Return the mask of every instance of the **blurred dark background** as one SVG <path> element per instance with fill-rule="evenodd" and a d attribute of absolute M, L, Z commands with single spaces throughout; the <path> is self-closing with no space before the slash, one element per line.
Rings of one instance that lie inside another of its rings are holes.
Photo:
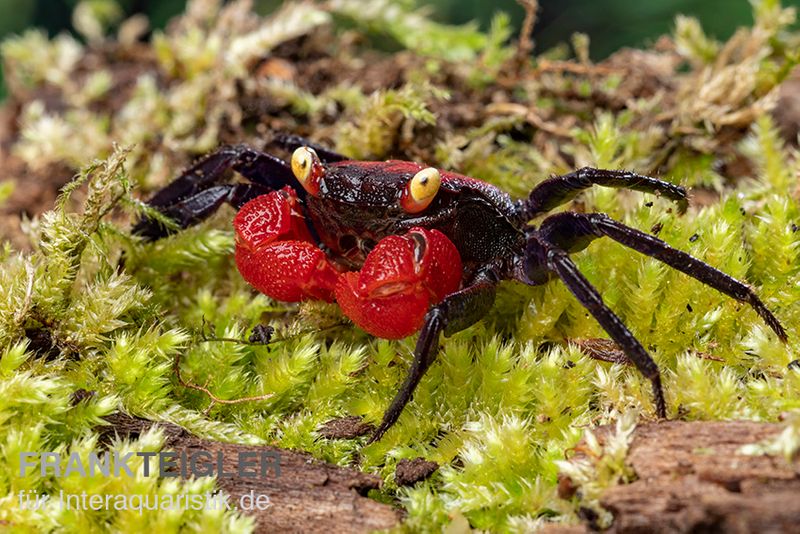
<path fill-rule="evenodd" d="M 699 18 L 707 34 L 718 39 L 726 39 L 739 26 L 751 24 L 751 4 L 746 0 L 651 0 L 635 3 L 628 0 L 541 0 L 535 32 L 536 50 L 542 51 L 568 40 L 575 31 L 587 33 L 591 40 L 591 54 L 594 59 L 601 59 L 623 46 L 647 46 L 660 35 L 670 31 L 676 14 L 692 15 Z M 45 28 L 52 36 L 63 30 L 71 31 L 71 14 L 78 0 L 0 0 L 0 39 L 12 33 L 18 33 L 29 27 Z M 485 29 L 496 11 L 503 10 L 509 13 L 518 29 L 524 13 L 515 0 L 436 0 L 428 2 L 418 0 L 417 4 L 431 11 L 437 20 L 444 22 L 459 23 L 475 20 Z M 117 4 L 128 14 L 145 13 L 154 28 L 163 27 L 171 17 L 183 10 L 186 0 L 117 0 Z M 277 7 L 282 2 L 275 0 L 254 0 L 256 9 L 264 14 Z M 782 0 L 785 6 L 800 6 L 800 0 Z"/>

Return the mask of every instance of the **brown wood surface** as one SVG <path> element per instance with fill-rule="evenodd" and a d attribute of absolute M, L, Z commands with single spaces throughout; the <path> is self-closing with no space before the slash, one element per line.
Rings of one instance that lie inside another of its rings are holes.
<path fill-rule="evenodd" d="M 116 414 L 105 419 L 111 424 L 97 429 L 107 437 L 117 436 L 134 438 L 155 424 L 163 430 L 167 440 L 164 449 L 179 452 L 206 451 L 215 456 L 221 450 L 224 456 L 224 472 L 235 472 L 239 456 L 243 452 L 276 452 L 280 454 L 280 476 L 218 478 L 218 486 L 230 495 L 232 503 L 252 490 L 257 494 L 268 494 L 272 505 L 269 509 L 251 513 L 256 516 L 257 532 L 306 533 L 357 533 L 389 528 L 399 523 L 399 513 L 392 507 L 373 500 L 365 496 L 367 492 L 380 486 L 381 478 L 350 468 L 344 468 L 318 461 L 308 454 L 269 446 L 253 446 L 224 443 L 195 437 L 176 425 L 165 423 L 155 423 L 121 414 Z"/>
<path fill-rule="evenodd" d="M 609 533 L 686 533 L 690 532 L 749 533 L 800 533 L 800 461 L 788 462 L 784 457 L 744 455 L 740 451 L 742 446 L 775 438 L 782 429 L 782 425 L 744 421 L 718 422 L 690 422 L 671 421 L 638 425 L 626 460 L 636 473 L 637 480 L 607 489 L 601 498 L 601 505 L 615 516 Z M 589 526 L 554 527 L 544 530 L 553 533 L 576 533 L 591 531 Z M 601 440 L 604 433 L 601 428 L 597 433 Z"/>

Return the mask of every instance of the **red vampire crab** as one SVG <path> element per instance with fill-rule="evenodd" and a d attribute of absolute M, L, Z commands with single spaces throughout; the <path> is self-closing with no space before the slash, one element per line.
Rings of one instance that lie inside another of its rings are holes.
<path fill-rule="evenodd" d="M 296 137 L 282 137 L 277 143 L 293 152 L 291 163 L 245 146 L 224 147 L 200 160 L 148 202 L 184 229 L 204 219 L 226 202 L 239 209 L 235 218 L 237 267 L 246 281 L 270 297 L 285 301 L 320 300 L 337 301 L 343 312 L 358 326 L 379 338 L 398 339 L 420 332 L 411 369 L 370 441 L 378 440 L 396 421 L 437 352 L 440 333 L 448 336 L 479 321 L 493 305 L 496 285 L 502 280 L 516 280 L 534 286 L 558 277 L 651 382 L 657 416 L 666 418 L 666 407 L 658 367 L 634 335 L 604 303 L 599 293 L 579 271 L 568 254 L 583 250 L 593 239 L 605 236 L 660 261 L 736 299 L 750 304 L 782 341 L 788 339 L 782 325 L 747 285 L 657 238 L 611 219 L 606 214 L 563 212 L 546 217 L 537 228 L 528 221 L 575 197 L 581 190 L 598 185 L 659 194 L 678 203 L 681 213 L 688 207 L 684 187 L 627 171 L 584 168 L 542 181 L 525 199 L 514 202 L 503 190 L 479 180 L 409 161 L 355 161 Z M 132 231 L 151 240 L 170 232 L 155 220 L 143 219 Z M 231 168 L 251 183 L 226 183 L 225 178 Z"/>

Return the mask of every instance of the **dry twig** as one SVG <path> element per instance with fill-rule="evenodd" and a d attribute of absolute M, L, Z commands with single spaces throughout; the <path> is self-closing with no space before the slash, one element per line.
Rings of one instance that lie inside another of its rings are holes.
<path fill-rule="evenodd" d="M 212 402 L 206 410 L 207 412 L 213 407 L 214 403 L 225 404 L 230 405 L 256 401 L 267 400 L 275 394 L 270 393 L 266 394 L 235 399 L 222 399 L 218 397 L 207 388 L 206 385 L 202 386 L 185 381 L 182 376 L 180 370 L 180 363 L 182 355 L 179 351 L 175 357 L 173 369 L 178 380 L 181 385 L 186 388 L 202 392 L 208 396 Z"/>
<path fill-rule="evenodd" d="M 525 64 L 526 60 L 530 58 L 532 52 L 534 47 L 532 36 L 533 29 L 536 21 L 536 13 L 538 9 L 538 0 L 517 0 L 525 11 L 525 16 L 520 33 L 517 51 L 515 60 L 519 71 Z"/>

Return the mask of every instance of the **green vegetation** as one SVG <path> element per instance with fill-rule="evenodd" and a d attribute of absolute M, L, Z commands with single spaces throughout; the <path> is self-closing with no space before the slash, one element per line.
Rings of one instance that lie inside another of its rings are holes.
<path fill-rule="evenodd" d="M 752 310 L 650 259 L 601 239 L 575 257 L 580 268 L 663 368 L 670 417 L 695 420 L 746 419 L 773 421 L 792 411 L 784 444 L 759 445 L 784 454 L 796 454 L 800 370 L 787 365 L 797 358 L 800 317 L 800 208 L 797 149 L 785 145 L 771 115 L 781 84 L 797 62 L 800 34 L 790 31 L 796 14 L 772 0 L 754 1 L 754 27 L 740 30 L 727 42 L 715 42 L 690 18 L 678 18 L 670 48 L 595 66 L 580 51 L 587 40 L 576 38 L 578 61 L 552 55 L 517 65 L 505 16 L 497 16 L 492 32 L 439 25 L 398 4 L 368 11 L 347 0 L 325 4 L 290 3 L 266 19 L 250 14 L 244 2 L 194 1 L 179 21 L 144 45 L 121 33 L 86 45 L 64 36 L 50 40 L 34 30 L 4 42 L 2 51 L 11 98 L 19 107 L 19 132 L 11 141 L 13 155 L 23 166 L 16 183 L 63 169 L 81 169 L 52 210 L 25 224 L 31 251 L 20 252 L 5 244 L 0 276 L 0 520 L 22 532 L 52 531 L 58 526 L 89 531 L 249 530 L 251 520 L 230 512 L 19 512 L 15 495 L 21 490 L 160 494 L 205 493 L 215 482 L 209 479 L 180 483 L 140 477 L 78 479 L 19 476 L 19 451 L 86 452 L 95 448 L 102 417 L 117 411 L 178 424 L 199 436 L 240 443 L 268 443 L 305 450 L 320 459 L 380 474 L 386 483 L 377 498 L 398 502 L 408 513 L 403 530 L 432 531 L 450 523 L 497 531 L 527 530 L 545 521 L 577 522 L 579 506 L 596 507 L 601 489 L 631 478 L 623 459 L 636 417 L 653 418 L 649 383 L 632 368 L 592 360 L 569 341 L 606 335 L 559 282 L 533 288 L 505 284 L 488 318 L 442 342 L 441 351 L 398 423 L 381 441 L 321 439 L 317 429 L 329 419 L 354 414 L 376 424 L 401 383 L 411 360 L 414 338 L 396 342 L 374 339 L 346 323 L 335 305 L 279 303 L 252 292 L 235 270 L 230 208 L 195 228 L 149 245 L 129 235 L 129 221 L 147 209 L 138 198 L 168 182 L 183 164 L 223 142 L 252 141 L 275 129 L 305 134 L 355 157 L 402 157 L 424 160 L 496 183 L 519 197 L 548 175 L 584 165 L 654 172 L 719 197 L 678 217 L 666 200 L 597 187 L 577 200 L 586 211 L 603 211 L 641 230 L 659 228 L 658 237 L 751 284 L 788 329 L 791 342 L 783 346 Z M 421 456 L 442 466 L 431 478 L 410 488 L 396 488 L 393 469 L 399 460 Z M 589 437 L 592 462 L 564 461 L 587 427 L 617 423 L 616 437 L 602 447 Z M 267 323 L 276 329 L 276 341 L 266 346 L 216 341 L 210 338 L 246 338 L 254 326 Z M 222 404 L 180 383 L 172 368 L 178 354 L 182 377 L 224 399 L 272 395 L 252 402 Z M 361 37 L 397 40 L 404 50 L 392 56 L 357 47 Z M 107 50 L 112 46 L 138 55 L 123 81 Z M 158 450 L 163 439 L 153 432 L 117 446 L 127 450 Z M 570 501 L 557 496 L 557 473 L 568 473 L 581 489 Z M 736 181 L 720 167 L 744 160 L 751 171 Z M 375 76 L 392 77 L 391 68 L 402 73 L 375 93 L 365 88 Z M 312 69 L 334 78 L 320 85 Z M 14 194 L 4 185 L 0 199 Z"/>

